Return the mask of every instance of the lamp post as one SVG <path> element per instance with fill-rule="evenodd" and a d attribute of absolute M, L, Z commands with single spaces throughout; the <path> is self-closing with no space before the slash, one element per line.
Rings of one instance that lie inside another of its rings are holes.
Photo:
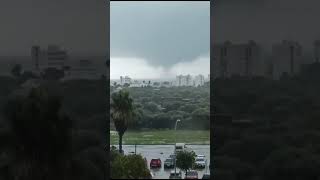
<path fill-rule="evenodd" d="M 207 165 L 207 158 L 205 161 L 206 173 L 207 173 L 208 166 Z"/>
<path fill-rule="evenodd" d="M 177 119 L 175 125 L 175 141 L 174 148 L 175 146 L 174 150 L 175 148 L 175 154 L 174 152 L 175 156 L 174 161 L 175 177 L 176 177 L 176 156 L 177 158 L 176 149 L 176 133 L 177 123 L 180 122 L 180 119 Z"/>

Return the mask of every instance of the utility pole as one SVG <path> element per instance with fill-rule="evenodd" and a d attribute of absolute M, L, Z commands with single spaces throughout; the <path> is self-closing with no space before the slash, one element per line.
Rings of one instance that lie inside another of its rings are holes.
<path fill-rule="evenodd" d="M 136 148 L 137 144 L 135 142 L 135 156 L 136 154 Z"/>
<path fill-rule="evenodd" d="M 180 122 L 180 119 L 178 119 L 176 120 L 175 129 L 175 139 L 174 150 L 175 154 L 174 152 L 175 156 L 174 161 L 175 177 L 176 177 L 176 156 L 177 158 L 176 149 L 176 133 L 177 123 Z"/>

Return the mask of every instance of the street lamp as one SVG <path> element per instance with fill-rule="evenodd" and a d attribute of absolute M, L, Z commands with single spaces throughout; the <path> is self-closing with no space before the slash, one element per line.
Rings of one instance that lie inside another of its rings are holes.
<path fill-rule="evenodd" d="M 176 150 L 176 130 L 178 122 L 180 122 L 180 119 L 177 119 L 175 125 L 175 144 L 174 145 L 175 149 L 174 147 L 175 151 L 175 155 L 174 162 L 175 176 L 176 178 L 176 155 L 177 157 Z"/>

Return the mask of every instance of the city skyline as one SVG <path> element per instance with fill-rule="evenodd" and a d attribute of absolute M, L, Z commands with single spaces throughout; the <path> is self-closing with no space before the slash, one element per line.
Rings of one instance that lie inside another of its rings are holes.
<path fill-rule="evenodd" d="M 291 76 L 296 75 L 301 72 L 301 68 L 308 64 L 319 62 L 320 52 L 320 40 L 314 40 L 312 44 L 312 52 L 308 51 L 304 51 L 304 48 L 299 41 L 285 40 L 279 41 L 270 45 L 271 53 L 266 53 L 265 46 L 261 46 L 261 42 L 257 42 L 249 39 L 246 43 L 235 43 L 231 41 L 226 41 L 222 43 L 217 43 L 213 44 L 213 49 L 215 52 L 212 57 L 213 65 L 213 78 L 224 78 L 233 76 L 252 77 L 262 76 L 274 79 L 279 79 L 281 76 L 286 74 Z"/>

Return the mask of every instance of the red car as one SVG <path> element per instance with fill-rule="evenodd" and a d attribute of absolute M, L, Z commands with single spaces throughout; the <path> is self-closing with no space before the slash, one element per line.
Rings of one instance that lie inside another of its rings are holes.
<path fill-rule="evenodd" d="M 198 172 L 193 170 L 189 171 L 188 171 L 185 177 L 185 179 L 198 179 Z"/>
<path fill-rule="evenodd" d="M 161 159 L 159 158 L 157 159 L 152 159 L 150 162 L 150 168 L 160 168 L 162 163 L 161 164 Z"/>

